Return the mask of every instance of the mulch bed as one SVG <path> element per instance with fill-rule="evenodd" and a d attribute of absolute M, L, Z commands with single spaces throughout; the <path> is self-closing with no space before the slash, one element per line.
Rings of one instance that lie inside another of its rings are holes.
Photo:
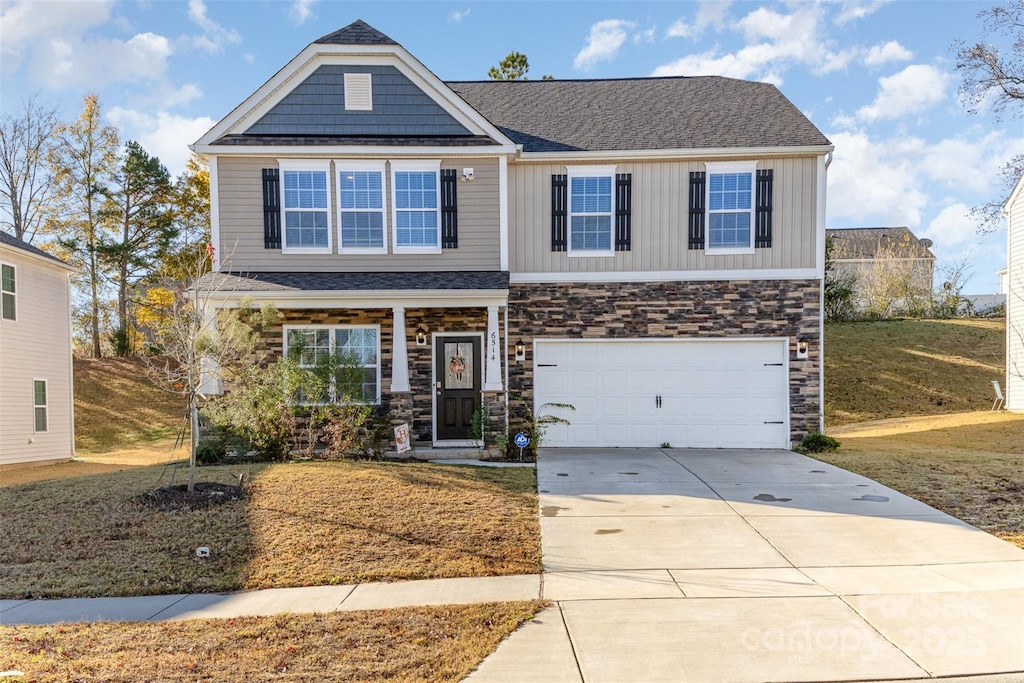
<path fill-rule="evenodd" d="M 145 507 L 167 511 L 177 511 L 200 510 L 220 505 L 229 501 L 243 498 L 245 494 L 242 486 L 211 482 L 195 482 L 192 494 L 188 492 L 186 484 L 163 487 L 142 494 L 134 499 Z"/>

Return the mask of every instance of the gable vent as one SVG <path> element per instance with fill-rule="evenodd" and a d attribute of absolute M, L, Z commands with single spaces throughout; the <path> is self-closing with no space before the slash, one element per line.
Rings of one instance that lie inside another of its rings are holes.
<path fill-rule="evenodd" d="M 372 98 L 371 73 L 344 73 L 344 80 L 345 110 L 368 111 L 372 110 Z"/>

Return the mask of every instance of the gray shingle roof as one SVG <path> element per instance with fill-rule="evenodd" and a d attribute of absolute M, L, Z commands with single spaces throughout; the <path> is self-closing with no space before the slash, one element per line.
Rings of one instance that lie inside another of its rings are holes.
<path fill-rule="evenodd" d="M 722 148 L 830 145 L 829 141 L 774 85 L 715 76 L 589 80 L 448 82 L 448 86 L 528 152 Z"/>
<path fill-rule="evenodd" d="M 874 258 L 884 251 L 888 255 L 905 258 L 935 259 L 934 253 L 930 250 L 931 240 L 924 243 L 906 227 L 875 227 L 870 228 L 826 229 L 826 237 L 833 238 L 833 257 L 838 260 L 847 259 L 869 259 Z"/>
<path fill-rule="evenodd" d="M 66 262 L 38 248 L 3 231 L 0 231 L 0 242 L 6 246 L 12 247 L 39 256 L 44 257 L 57 263 L 71 267 Z"/>
<path fill-rule="evenodd" d="M 221 273 L 207 273 L 200 281 L 202 288 L 214 286 L 225 291 L 258 292 L 302 291 L 372 291 L 405 290 L 503 290 L 509 287 L 509 273 L 500 271 L 461 271 L 457 272 L 396 272 L 392 273 L 364 272 L 341 273 L 309 272 Z"/>
<path fill-rule="evenodd" d="M 313 43 L 322 44 L 363 45 L 377 45 L 384 44 L 397 45 L 398 43 L 386 35 L 361 20 L 356 20 L 350 24 L 318 39 Z"/>
<path fill-rule="evenodd" d="M 289 146 L 346 145 L 369 146 L 451 146 L 456 147 L 486 145 L 498 145 L 496 141 L 486 136 L 344 136 L 268 135 L 232 134 L 220 138 L 212 144 L 232 146 Z"/>

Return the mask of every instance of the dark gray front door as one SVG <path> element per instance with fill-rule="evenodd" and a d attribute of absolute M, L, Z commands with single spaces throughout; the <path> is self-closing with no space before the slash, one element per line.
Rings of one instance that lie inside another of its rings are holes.
<path fill-rule="evenodd" d="M 435 351 L 436 405 L 437 440 L 472 439 L 471 424 L 473 414 L 480 407 L 481 373 L 481 343 L 479 337 L 439 337 Z"/>

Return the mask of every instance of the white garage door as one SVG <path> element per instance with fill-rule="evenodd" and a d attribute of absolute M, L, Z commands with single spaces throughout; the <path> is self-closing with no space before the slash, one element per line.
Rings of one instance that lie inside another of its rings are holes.
<path fill-rule="evenodd" d="M 572 425 L 552 424 L 547 431 L 545 446 L 595 446 L 652 447 L 667 442 L 673 447 L 745 448 L 787 448 L 789 443 L 787 341 L 778 339 L 756 340 L 637 340 L 621 341 L 591 340 L 570 341 L 536 340 L 534 357 L 535 405 L 538 410 L 545 403 L 572 404 L 576 411 L 546 407 L 541 413 L 567 417 Z"/>

